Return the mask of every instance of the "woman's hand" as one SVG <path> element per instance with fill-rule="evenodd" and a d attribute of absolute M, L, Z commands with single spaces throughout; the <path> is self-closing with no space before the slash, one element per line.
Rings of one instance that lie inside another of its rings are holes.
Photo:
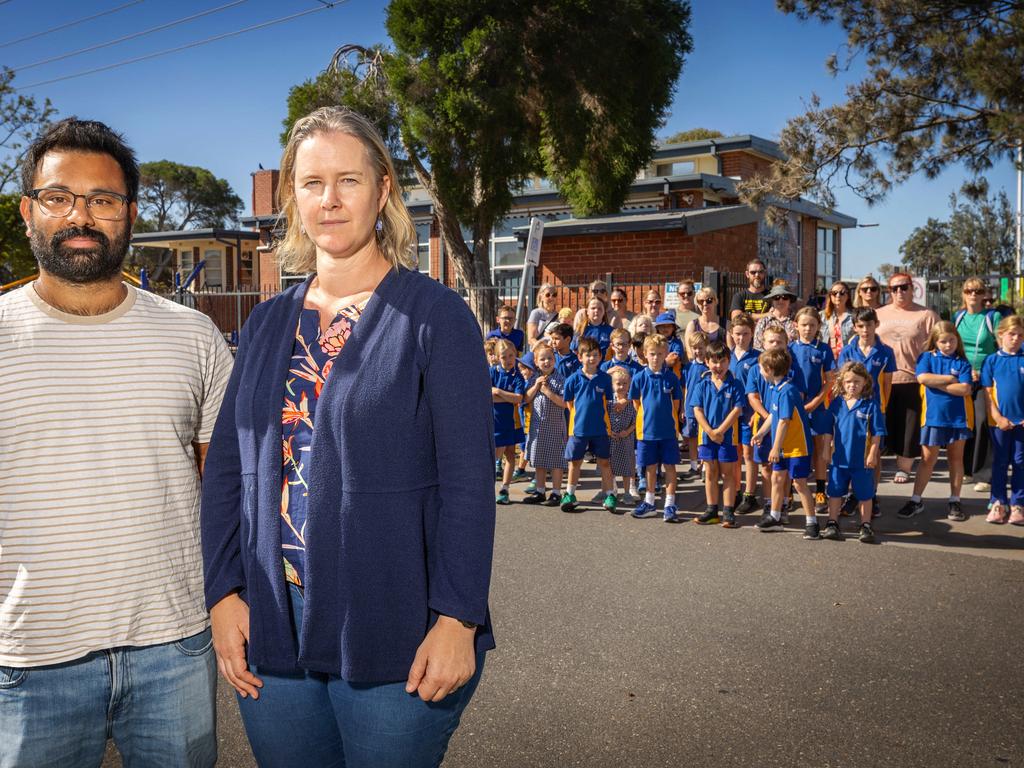
<path fill-rule="evenodd" d="M 462 625 L 460 621 L 447 616 L 440 616 L 419 647 L 410 670 L 405 691 L 411 694 L 415 692 L 425 702 L 438 702 L 461 687 L 472 678 L 476 670 L 475 647 L 474 641 L 476 630 Z"/>
<path fill-rule="evenodd" d="M 213 606 L 210 613 L 213 641 L 219 672 L 243 698 L 250 696 L 254 699 L 259 699 L 259 688 L 263 685 L 262 681 L 249 671 L 246 656 L 246 647 L 249 637 L 249 607 L 235 592 L 226 596 Z"/>

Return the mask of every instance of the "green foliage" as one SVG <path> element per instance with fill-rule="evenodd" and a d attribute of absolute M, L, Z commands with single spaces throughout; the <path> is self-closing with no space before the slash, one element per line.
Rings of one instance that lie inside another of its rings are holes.
<path fill-rule="evenodd" d="M 748 203 L 761 206 L 774 196 L 791 197 L 806 195 L 834 207 L 834 187 L 842 183 L 871 204 L 882 199 L 892 187 L 919 172 L 933 178 L 951 164 L 963 163 L 975 174 L 1012 155 L 1013 148 L 1024 136 L 1024 3 L 1018 0 L 776 0 L 779 9 L 805 20 L 837 21 L 848 35 L 843 58 L 833 54 L 827 64 L 834 73 L 846 70 L 853 61 L 864 61 L 868 76 L 847 88 L 845 102 L 825 107 L 816 95 L 810 99 L 808 112 L 789 121 L 781 134 L 780 145 L 789 160 L 775 165 L 767 178 L 741 184 L 741 194 Z"/>
<path fill-rule="evenodd" d="M 28 238 L 25 233 L 25 225 L 19 211 L 21 195 L 17 194 L 0 194 L 0 283 L 5 283 L 34 274 L 37 270 L 36 261 L 31 251 Z"/>
<path fill-rule="evenodd" d="M 980 274 L 1010 274 L 1014 272 L 1014 240 L 1013 231 L 1014 215 L 1006 194 L 1001 191 L 994 197 L 987 196 L 987 185 L 976 181 L 967 183 L 959 196 L 955 193 L 950 196 L 950 217 L 946 220 L 931 218 L 922 226 L 915 229 L 899 249 L 905 266 L 916 274 L 947 275 Z"/>
<path fill-rule="evenodd" d="M 47 98 L 41 104 L 33 97 L 17 94 L 12 83 L 14 76 L 14 71 L 6 67 L 0 67 L 0 194 L 4 191 L 9 184 L 17 182 L 19 162 L 27 144 L 31 143 L 41 131 L 45 129 L 56 112 Z"/>
<path fill-rule="evenodd" d="M 726 135 L 716 130 L 699 127 L 692 129 L 678 132 L 668 137 L 664 141 L 665 144 L 677 144 L 701 140 L 722 138 Z"/>
<path fill-rule="evenodd" d="M 140 164 L 140 180 L 139 203 L 140 214 L 152 220 L 156 231 L 209 227 L 223 227 L 226 220 L 237 218 L 242 208 L 242 201 L 234 192 L 226 180 L 217 178 L 209 170 L 195 166 L 188 166 L 166 160 Z"/>

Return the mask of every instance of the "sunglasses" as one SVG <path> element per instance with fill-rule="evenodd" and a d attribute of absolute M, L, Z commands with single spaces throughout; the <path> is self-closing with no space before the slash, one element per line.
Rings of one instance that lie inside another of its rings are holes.
<path fill-rule="evenodd" d="M 848 291 L 844 290 L 839 290 L 841 291 L 833 291 L 831 292 L 831 296 L 835 297 L 844 296 L 848 295 Z"/>
<path fill-rule="evenodd" d="M 752 276 L 758 276 L 763 275 L 765 274 L 765 270 L 756 270 L 752 271 L 749 271 L 748 274 Z"/>
<path fill-rule="evenodd" d="M 703 305 L 709 305 L 715 303 L 715 299 L 711 298 L 704 298 L 706 299 L 698 300 L 697 302 L 698 304 Z"/>
<path fill-rule="evenodd" d="M 773 301 L 792 301 L 791 297 L 787 296 L 775 296 L 777 297 L 773 297 Z"/>
<path fill-rule="evenodd" d="M 863 286 L 858 289 L 862 292 L 874 293 L 879 291 L 879 286 Z"/>
<path fill-rule="evenodd" d="M 985 289 L 984 289 L 971 288 L 973 289 L 964 289 L 963 293 L 971 295 L 978 295 L 986 293 Z"/>
<path fill-rule="evenodd" d="M 694 296 L 694 292 L 692 291 L 687 292 L 683 291 L 684 292 L 679 292 L 678 295 L 685 298 Z"/>
<path fill-rule="evenodd" d="M 592 292 L 595 293 L 607 294 L 609 290 L 601 288 L 600 288 L 599 288 L 592 289 Z"/>
<path fill-rule="evenodd" d="M 890 285 L 889 287 L 891 292 L 903 292 L 907 291 L 912 290 L 912 283 L 903 283 L 895 285 Z"/>

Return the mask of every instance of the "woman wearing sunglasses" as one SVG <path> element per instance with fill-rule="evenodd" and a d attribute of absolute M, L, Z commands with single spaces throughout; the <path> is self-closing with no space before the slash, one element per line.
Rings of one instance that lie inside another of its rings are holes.
<path fill-rule="evenodd" d="M 637 314 L 628 310 L 628 298 L 625 290 L 621 288 L 614 288 L 611 292 L 610 297 L 611 309 L 618 318 L 622 328 L 628 328 L 629 324 Z"/>
<path fill-rule="evenodd" d="M 886 408 L 887 448 L 897 455 L 897 471 L 894 477 L 894 483 L 901 484 L 909 481 L 914 459 L 920 456 L 921 389 L 915 373 L 918 359 L 923 352 L 932 328 L 940 320 L 936 313 L 914 301 L 913 280 L 909 273 L 897 273 L 890 277 L 888 287 L 893 300 L 876 311 L 879 322 L 877 336 L 894 351 L 897 369 L 892 378 L 891 394 Z"/>
<path fill-rule="evenodd" d="M 853 315 L 850 311 L 850 290 L 843 281 L 837 281 L 830 288 L 824 308 L 824 319 L 822 331 L 824 341 L 830 345 L 837 360 L 842 349 L 854 335 Z"/>
<path fill-rule="evenodd" d="M 877 310 L 881 308 L 881 291 L 879 283 L 872 276 L 868 275 L 862 279 L 856 288 L 853 299 L 853 308 L 868 307 Z"/>
<path fill-rule="evenodd" d="M 546 283 L 540 286 L 537 295 L 537 305 L 531 312 L 528 318 L 526 331 L 527 339 L 527 348 L 532 349 L 533 344 L 542 338 L 544 330 L 557 316 L 557 290 L 553 285 Z"/>
<path fill-rule="evenodd" d="M 717 309 L 717 294 L 711 287 L 703 287 L 696 293 L 696 305 L 700 311 L 699 315 L 690 321 L 686 327 L 684 338 L 688 341 L 692 334 L 699 331 L 705 333 L 708 338 L 708 343 L 720 342 L 725 344 L 726 338 L 725 328 L 721 325 Z"/>

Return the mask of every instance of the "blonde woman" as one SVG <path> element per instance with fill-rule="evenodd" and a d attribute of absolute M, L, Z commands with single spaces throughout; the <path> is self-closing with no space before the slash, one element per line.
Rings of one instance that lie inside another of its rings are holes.
<path fill-rule="evenodd" d="M 718 300 L 716 292 L 711 287 L 702 287 L 696 294 L 696 305 L 700 314 L 686 325 L 684 339 L 688 340 L 693 333 L 702 332 L 707 335 L 710 343 L 718 342 L 726 343 L 726 331 L 724 326 L 720 323 L 718 311 Z"/>
<path fill-rule="evenodd" d="M 288 228 L 278 249 L 287 270 L 311 274 L 304 282 L 257 306 L 243 329 L 234 369 L 206 460 L 201 517 L 207 599 L 220 671 L 236 690 L 247 735 L 259 765 L 329 765 L 344 757 L 345 766 L 437 766 L 480 677 L 484 652 L 493 646 L 487 607 L 494 523 L 491 390 L 479 326 L 459 295 L 416 271 L 411 257 L 415 234 L 387 148 L 369 120 L 345 108 L 319 109 L 295 123 L 282 158 L 279 203 Z"/>
<path fill-rule="evenodd" d="M 546 283 L 540 286 L 537 293 L 537 306 L 533 309 L 528 317 L 526 329 L 527 348 L 531 349 L 536 342 L 543 338 L 544 330 L 558 315 L 557 304 L 557 290 L 552 284 Z"/>
<path fill-rule="evenodd" d="M 881 290 L 880 285 L 876 279 L 870 275 L 866 275 L 858 284 L 855 292 L 853 304 L 854 308 L 860 308 L 865 307 L 877 310 L 881 307 Z"/>

